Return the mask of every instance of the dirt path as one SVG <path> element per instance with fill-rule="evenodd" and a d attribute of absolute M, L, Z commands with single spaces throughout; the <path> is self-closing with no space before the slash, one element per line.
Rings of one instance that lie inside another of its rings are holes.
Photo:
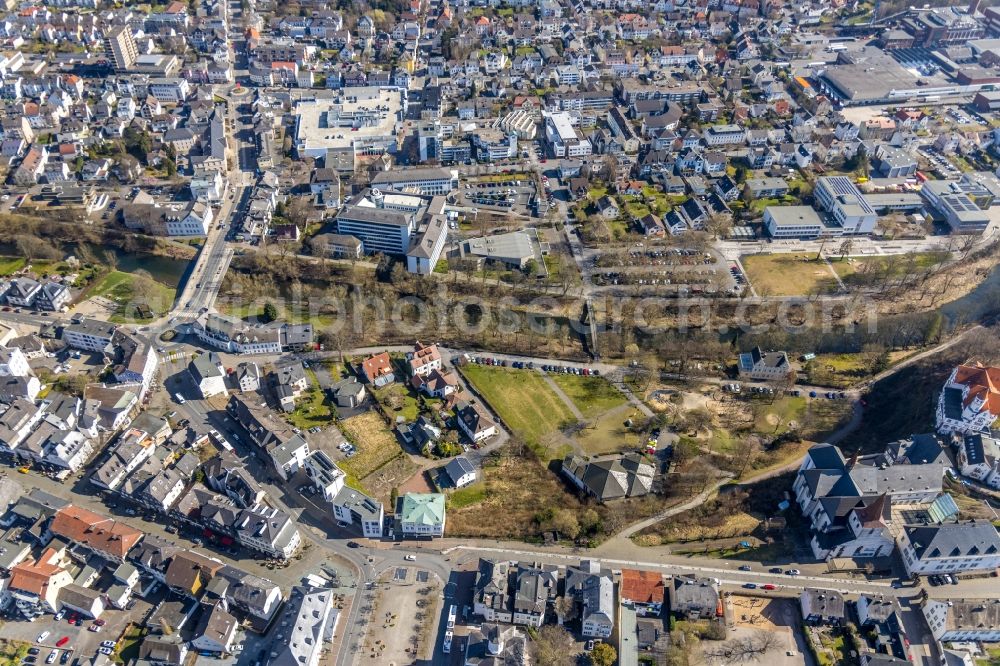
<path fill-rule="evenodd" d="M 627 539 L 637 532 L 662 520 L 699 506 L 715 494 L 722 485 L 729 482 L 731 476 L 725 476 L 690 500 L 682 504 L 673 506 L 651 517 L 630 525 L 603 544 L 598 550 L 605 545 L 617 540 Z"/>
<path fill-rule="evenodd" d="M 976 325 L 969 329 L 936 346 L 918 353 L 909 357 L 888 369 L 876 375 L 861 385 L 863 387 L 869 386 L 889 376 L 910 365 L 927 357 L 945 350 L 953 346 L 968 336 L 977 331 L 984 329 L 983 325 Z"/>
<path fill-rule="evenodd" d="M 583 422 L 585 419 L 583 414 L 571 399 L 552 378 L 549 374 L 542 372 L 541 374 L 544 380 L 548 385 L 566 405 L 576 419 Z"/>

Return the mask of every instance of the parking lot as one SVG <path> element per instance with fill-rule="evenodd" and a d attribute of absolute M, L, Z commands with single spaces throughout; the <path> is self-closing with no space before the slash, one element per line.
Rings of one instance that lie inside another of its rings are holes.
<path fill-rule="evenodd" d="M 10 621 L 3 623 L 3 635 L 5 639 L 23 641 L 31 645 L 36 654 L 30 654 L 22 663 L 28 666 L 35 666 L 48 663 L 65 665 L 90 659 L 102 648 L 102 643 L 113 644 L 122 636 L 130 623 L 140 621 L 152 607 L 148 602 L 139 599 L 131 610 L 117 610 L 110 607 L 102 613 L 97 625 L 92 621 L 71 613 L 65 613 L 54 616 L 48 614 L 38 617 L 34 622 Z M 106 653 L 115 652 L 113 647 L 103 647 Z M 99 630 L 90 630 L 92 626 L 99 626 Z"/>
<path fill-rule="evenodd" d="M 533 362 L 511 361 L 484 356 L 465 355 L 465 360 L 472 364 L 528 370 L 536 370 L 557 374 L 571 374 L 583 376 L 600 376 L 599 369 L 580 366 L 549 364 L 537 364 Z"/>
<path fill-rule="evenodd" d="M 506 212 L 528 213 L 536 193 L 535 184 L 527 174 L 515 174 L 508 177 L 500 177 L 494 176 L 483 180 L 474 179 L 465 183 L 460 193 L 461 200 L 464 205 Z"/>

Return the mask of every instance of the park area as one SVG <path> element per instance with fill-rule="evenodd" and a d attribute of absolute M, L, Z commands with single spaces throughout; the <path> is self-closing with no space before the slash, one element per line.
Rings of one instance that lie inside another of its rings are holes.
<path fill-rule="evenodd" d="M 602 377 L 564 374 L 544 374 L 535 371 L 517 370 L 470 364 L 461 368 L 466 378 L 513 433 L 523 441 L 544 461 L 560 458 L 575 450 L 588 455 L 614 452 L 626 447 L 637 448 L 641 442 L 624 427 L 624 422 L 639 414 L 618 390 Z"/>
<path fill-rule="evenodd" d="M 461 367 L 462 373 L 509 429 L 543 459 L 547 460 L 566 453 L 565 447 L 553 446 L 552 437 L 560 428 L 574 420 L 573 414 L 568 406 L 551 388 L 540 373 L 532 371 L 521 371 L 480 365 L 468 364 Z"/>
<path fill-rule="evenodd" d="M 111 270 L 87 290 L 86 295 L 90 298 L 103 298 L 115 305 L 115 309 L 108 320 L 118 323 L 128 323 L 161 315 L 169 310 L 173 303 L 175 295 L 175 290 L 147 275 Z"/>
<path fill-rule="evenodd" d="M 804 296 L 812 294 L 831 293 L 836 291 L 838 287 L 837 281 L 829 264 L 822 260 L 817 261 L 815 253 L 803 254 L 782 253 L 776 254 L 746 255 L 740 259 L 752 286 L 759 296 Z"/>

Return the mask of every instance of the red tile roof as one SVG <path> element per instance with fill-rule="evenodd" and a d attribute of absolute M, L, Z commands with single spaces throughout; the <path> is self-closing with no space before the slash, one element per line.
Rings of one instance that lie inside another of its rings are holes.
<path fill-rule="evenodd" d="M 964 405 L 968 406 L 974 399 L 979 398 L 985 402 L 983 409 L 1000 416 L 1000 368 L 978 365 L 959 365 L 956 372 L 955 382 L 967 386 L 969 390 Z"/>
<path fill-rule="evenodd" d="M 363 371 L 368 379 L 372 381 L 381 376 L 392 372 L 392 365 L 388 352 L 384 352 L 380 354 L 374 355 L 363 361 L 362 366 Z"/>
<path fill-rule="evenodd" d="M 53 518 L 50 529 L 53 533 L 118 559 L 122 559 L 144 536 L 142 532 L 122 523 L 79 507 L 71 505 L 58 511 Z"/>
<path fill-rule="evenodd" d="M 621 597 L 636 603 L 663 603 L 665 590 L 662 575 L 655 572 L 626 569 L 623 569 L 621 579 Z"/>
<path fill-rule="evenodd" d="M 57 563 L 58 559 L 56 551 L 48 547 L 45 552 L 33 563 L 23 562 L 12 568 L 9 586 L 14 589 L 34 594 L 40 597 L 46 596 L 46 590 L 53 575 L 63 570 Z"/>

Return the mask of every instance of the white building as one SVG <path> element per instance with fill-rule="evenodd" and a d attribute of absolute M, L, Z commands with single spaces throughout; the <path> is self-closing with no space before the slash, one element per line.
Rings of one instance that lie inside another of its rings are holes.
<path fill-rule="evenodd" d="M 703 139 L 707 145 L 711 146 L 732 145 L 737 145 L 745 143 L 746 139 L 746 134 L 743 128 L 737 125 L 713 125 L 708 127 L 703 133 Z"/>
<path fill-rule="evenodd" d="M 469 460 L 463 456 L 458 456 L 450 461 L 445 467 L 445 471 L 455 488 L 461 488 L 475 482 L 477 478 L 476 470 Z"/>
<path fill-rule="evenodd" d="M 775 381 L 787 379 L 793 371 L 786 353 L 782 351 L 763 352 L 759 347 L 755 347 L 749 352 L 740 354 L 738 360 L 739 374 L 741 378 L 757 381 Z"/>
<path fill-rule="evenodd" d="M 955 368 L 947 380 L 939 397 L 936 413 L 936 424 L 939 431 L 945 432 L 970 433 L 979 432 L 989 429 L 1000 416 L 1000 368 L 977 365 L 960 365 Z"/>
<path fill-rule="evenodd" d="M 197 201 L 188 208 L 178 212 L 166 214 L 164 219 L 167 236 L 200 236 L 207 235 L 214 218 L 213 211 L 209 205 L 201 201 Z"/>
<path fill-rule="evenodd" d="M 189 363 L 188 370 L 190 375 L 198 389 L 202 400 L 213 396 L 226 393 L 226 386 L 225 381 L 226 373 L 219 355 L 215 352 L 207 352 L 196 357 Z"/>
<path fill-rule="evenodd" d="M 80 350 L 107 353 L 111 351 L 113 337 L 119 326 L 106 322 L 93 319 L 81 319 L 63 328 L 62 340 L 71 348 Z"/>
<path fill-rule="evenodd" d="M 820 217 L 811 206 L 769 206 L 765 209 L 763 221 L 771 237 L 776 238 L 814 238 L 820 236 L 824 231 L 824 225 Z"/>
<path fill-rule="evenodd" d="M 331 502 L 336 519 L 343 523 L 360 526 L 363 535 L 368 538 L 381 538 L 384 528 L 384 509 L 381 503 L 349 487 L 343 487 L 337 495 Z"/>
<path fill-rule="evenodd" d="M 830 214 L 842 227 L 844 234 L 867 234 L 873 232 L 877 219 L 877 214 L 864 196 L 847 176 L 820 177 L 813 192 L 819 206 Z"/>
<path fill-rule="evenodd" d="M 439 537 L 444 535 L 446 517 L 445 498 L 443 494 L 437 493 L 407 493 L 401 499 L 400 509 L 397 519 L 402 535 L 406 537 Z"/>
<path fill-rule="evenodd" d="M 225 181 L 220 171 L 214 170 L 201 174 L 195 175 L 190 182 L 190 187 L 192 198 L 197 201 L 208 201 L 212 202 L 221 201 L 225 193 Z"/>
<path fill-rule="evenodd" d="M 1000 643 L 1000 601 L 986 598 L 969 600 L 961 599 L 928 599 L 923 606 L 923 613 L 935 639 L 942 643 L 956 641 Z"/>
<path fill-rule="evenodd" d="M 583 157 L 591 154 L 593 150 L 591 143 L 575 126 L 569 113 L 563 112 L 549 113 L 543 113 L 545 121 L 545 132 L 547 140 L 552 148 L 553 156 L 558 158 L 569 157 Z"/>
<path fill-rule="evenodd" d="M 237 540 L 243 546 L 279 559 L 287 559 L 293 555 L 301 543 L 301 536 L 293 521 L 289 515 L 277 509 L 259 505 L 240 512 L 233 527 L 235 531 Z"/>
<path fill-rule="evenodd" d="M 269 666 L 318 666 L 322 653 L 331 640 L 336 626 L 338 616 L 332 612 L 334 595 L 332 589 L 296 586 L 291 589 L 289 597 L 277 622 L 283 629 L 271 643 L 268 661 Z"/>
<path fill-rule="evenodd" d="M 327 502 L 332 502 L 345 486 L 346 475 L 329 457 L 324 451 L 313 451 L 305 458 L 304 468 L 314 486 L 322 495 Z"/>
<path fill-rule="evenodd" d="M 178 104 L 187 99 L 191 92 L 190 84 L 186 79 L 174 77 L 149 80 L 148 93 L 161 102 Z"/>
<path fill-rule="evenodd" d="M 383 191 L 387 190 L 418 194 L 424 196 L 445 195 L 450 193 L 459 186 L 458 170 L 436 167 L 420 167 L 410 169 L 383 171 L 374 176 L 371 183 L 372 187 Z"/>
<path fill-rule="evenodd" d="M 406 253 L 407 265 L 408 272 L 416 274 L 430 274 L 439 262 L 448 237 L 448 227 L 446 219 L 442 216 L 434 215 L 428 219 L 425 226 L 412 238 L 410 247 Z"/>
<path fill-rule="evenodd" d="M 995 570 L 1000 566 L 1000 538 L 995 527 L 989 521 L 970 521 L 931 525 L 906 525 L 898 537 L 898 542 L 906 570 L 910 575 Z"/>
<path fill-rule="evenodd" d="M 1000 489 L 1000 441 L 986 433 L 967 434 L 958 445 L 958 451 L 956 461 L 962 475 L 974 479 L 995 489 Z"/>
<path fill-rule="evenodd" d="M 19 348 L 14 348 L 0 347 L 0 376 L 5 377 L 26 377 L 32 374 L 32 372 L 27 359 Z"/>

